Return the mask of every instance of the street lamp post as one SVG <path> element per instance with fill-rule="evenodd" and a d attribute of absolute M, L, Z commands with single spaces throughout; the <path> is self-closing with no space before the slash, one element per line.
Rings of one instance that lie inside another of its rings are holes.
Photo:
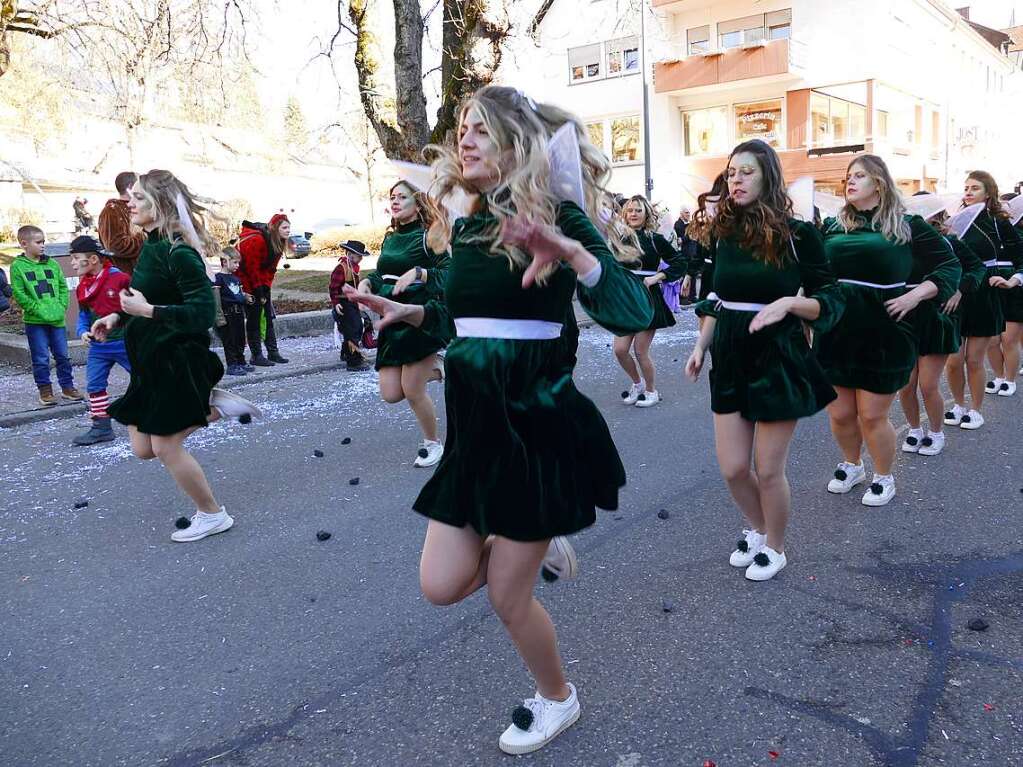
<path fill-rule="evenodd" d="M 643 127 L 644 179 L 645 197 L 651 199 L 653 184 L 651 165 L 649 114 L 648 78 L 647 63 L 647 51 L 645 35 L 646 0 L 641 0 L 640 6 L 641 26 L 640 42 L 642 73 Z"/>

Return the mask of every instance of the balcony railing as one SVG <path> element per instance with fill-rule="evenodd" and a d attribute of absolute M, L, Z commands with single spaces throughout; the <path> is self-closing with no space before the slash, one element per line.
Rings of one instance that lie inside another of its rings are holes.
<path fill-rule="evenodd" d="M 773 75 L 786 74 L 790 71 L 790 41 L 786 38 L 756 45 L 692 55 L 677 61 L 656 63 L 654 68 L 655 92 L 661 93 Z"/>

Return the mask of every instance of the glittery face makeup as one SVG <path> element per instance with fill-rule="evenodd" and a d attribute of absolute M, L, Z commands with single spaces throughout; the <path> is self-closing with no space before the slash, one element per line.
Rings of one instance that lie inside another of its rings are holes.
<path fill-rule="evenodd" d="M 738 205 L 743 206 L 749 205 L 759 199 L 763 185 L 763 172 L 755 156 L 748 152 L 740 152 L 731 157 L 727 171 L 727 178 L 729 195 Z"/>
<path fill-rule="evenodd" d="M 500 152 L 483 121 L 478 109 L 472 108 L 465 112 L 459 130 L 458 155 L 462 168 L 462 175 L 465 180 L 471 183 L 481 192 L 486 192 L 495 187 L 500 179 Z"/>
<path fill-rule="evenodd" d="M 136 182 L 130 190 L 130 197 L 128 203 L 128 207 L 131 217 L 131 223 L 144 229 L 154 224 L 156 219 L 154 215 L 153 206 L 142 190 L 140 183 Z"/>
<path fill-rule="evenodd" d="M 877 206 L 880 201 L 880 192 L 876 181 L 871 177 L 863 166 L 855 162 L 850 168 L 847 174 L 845 188 L 845 197 L 847 201 L 863 211 Z"/>

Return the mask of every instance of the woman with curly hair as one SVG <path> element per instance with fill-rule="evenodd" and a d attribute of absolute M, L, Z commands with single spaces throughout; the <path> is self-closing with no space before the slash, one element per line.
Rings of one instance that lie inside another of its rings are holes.
<path fill-rule="evenodd" d="M 580 708 L 575 688 L 566 681 L 552 620 L 532 593 L 541 562 L 568 577 L 575 571 L 575 555 L 565 537 L 594 523 L 595 507 L 615 509 L 625 472 L 605 422 L 594 404 L 577 390 L 572 379 L 579 336 L 571 301 L 576 291 L 584 308 L 607 329 L 622 335 L 647 329 L 653 314 L 649 291 L 612 256 L 612 248 L 631 259 L 637 256 L 616 231 L 613 220 L 601 218 L 610 163 L 589 141 L 582 121 L 554 105 L 538 104 L 512 88 L 489 86 L 479 90 L 459 109 L 456 145 L 431 148 L 436 181 L 428 192 L 440 203 L 461 189 L 475 197 L 472 214 L 453 223 L 438 216 L 429 229 L 429 245 L 436 252 L 452 248 L 444 300 L 415 306 L 350 291 L 354 299 L 382 315 L 381 327 L 403 323 L 432 332 L 454 324 L 455 336 L 446 355 L 447 438 L 443 458 L 413 506 L 429 519 L 419 573 L 425 598 L 438 605 L 456 604 L 486 585 L 490 601 L 536 681 L 537 693 L 513 712 L 512 723 L 498 740 L 502 751 L 518 754 L 538 750 L 578 719 Z M 581 206 L 553 194 L 547 144 L 557 130 L 567 124 L 578 140 L 582 164 Z"/>
<path fill-rule="evenodd" d="M 835 327 L 819 335 L 816 347 L 819 360 L 839 397 L 828 406 L 831 429 L 843 456 L 827 488 L 830 493 L 845 494 L 867 479 L 861 456 L 864 442 L 874 462 L 874 477 L 861 502 L 867 506 L 886 506 L 897 493 L 892 472 L 897 447 L 895 430 L 888 415 L 896 394 L 907 385 L 917 362 L 917 340 L 908 315 L 922 302 L 935 298 L 942 305 L 957 290 L 962 270 L 948 242 L 919 216 L 909 216 L 885 161 L 874 155 L 862 155 L 848 165 L 845 192 L 846 204 L 836 217 L 824 221 L 824 241 L 829 263 L 841 286 L 847 309 Z M 915 275 L 920 284 L 909 289 L 908 284 Z"/>
<path fill-rule="evenodd" d="M 433 251 L 427 243 L 427 230 L 433 219 L 430 202 L 424 194 L 405 181 L 399 181 L 390 190 L 391 225 L 384 239 L 375 272 L 359 283 L 360 293 L 378 295 L 406 304 L 426 305 L 430 300 L 442 300 L 448 260 L 447 250 Z M 438 422 L 434 404 L 426 390 L 428 381 L 442 378 L 442 370 L 438 355 L 450 339 L 444 328 L 434 335 L 407 323 L 383 328 L 379 338 L 375 367 L 379 372 L 379 391 L 384 401 L 394 404 L 406 399 L 418 422 L 424 438 L 414 462 L 415 467 L 431 467 L 440 462 L 444 446 L 438 439 Z"/>
<path fill-rule="evenodd" d="M 171 534 L 175 542 L 195 541 L 230 529 L 235 521 L 215 499 L 201 466 L 183 445 L 191 433 L 223 417 L 249 420 L 260 413 L 254 405 L 241 397 L 214 387 L 225 371 L 219 357 L 210 350 L 209 328 L 214 325 L 214 297 L 200 253 L 219 253 L 218 245 L 204 228 L 204 210 L 185 185 L 167 170 L 154 170 L 140 176 L 132 189 L 128 206 L 133 224 L 148 232 L 133 272 L 130 287 L 121 293 L 122 311 L 97 319 L 90 332 L 99 341 L 124 321 L 126 350 L 132 368 L 126 393 L 109 407 L 109 415 L 127 426 L 134 455 L 145 460 L 158 458 L 184 493 L 196 504 L 190 525 Z"/>
<path fill-rule="evenodd" d="M 731 566 L 744 568 L 747 580 L 767 581 L 787 565 L 784 537 L 792 503 L 785 469 L 789 447 L 798 420 L 822 410 L 836 395 L 811 351 L 802 325 L 809 322 L 817 332 L 827 332 L 839 319 L 843 309 L 842 295 L 828 265 L 821 236 L 813 224 L 795 220 L 776 151 L 763 141 L 753 140 L 739 145 L 730 156 L 726 173 L 729 192 L 718 206 L 711 230 L 716 243 L 715 290 L 696 310 L 706 317 L 698 342 L 686 364 L 686 374 L 695 381 L 703 368 L 705 353 L 709 348 L 713 362 L 710 379 L 717 454 L 721 472 L 748 525 L 730 559 Z"/>
<path fill-rule="evenodd" d="M 640 333 L 616 337 L 613 344 L 614 353 L 619 364 L 633 382 L 630 389 L 622 393 L 623 405 L 645 408 L 656 405 L 660 400 L 655 381 L 656 370 L 649 350 L 657 330 L 675 325 L 675 318 L 665 299 L 659 283 L 678 280 L 685 275 L 687 262 L 658 231 L 658 216 L 649 202 L 641 195 L 635 195 L 624 204 L 622 215 L 626 224 L 634 232 L 640 248 L 640 259 L 627 266 L 648 288 L 654 308 L 654 317 L 650 326 Z M 668 265 L 666 269 L 659 269 L 662 262 Z"/>

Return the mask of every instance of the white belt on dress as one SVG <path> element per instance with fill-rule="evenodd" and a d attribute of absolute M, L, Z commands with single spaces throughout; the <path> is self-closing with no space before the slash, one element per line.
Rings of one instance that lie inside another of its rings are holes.
<path fill-rule="evenodd" d="M 1006 267 L 1013 267 L 1014 263 L 1010 261 L 1001 261 L 996 259 L 992 259 L 994 260 L 985 261 L 984 266 L 989 268 Z"/>
<path fill-rule="evenodd" d="M 850 279 L 838 279 L 837 282 L 878 289 L 892 289 L 907 286 L 906 282 L 901 282 L 890 284 L 880 284 Z"/>
<path fill-rule="evenodd" d="M 703 261 L 707 264 L 712 264 L 714 263 L 712 259 L 708 258 L 704 258 Z"/>
<path fill-rule="evenodd" d="M 466 337 L 521 340 L 551 340 L 561 337 L 563 325 L 560 323 L 536 320 L 491 318 L 492 317 L 461 317 L 454 320 L 457 337 Z"/>
<path fill-rule="evenodd" d="M 386 275 L 381 275 L 381 279 L 387 282 L 397 282 L 402 277 L 398 275 L 384 274 Z M 420 285 L 425 284 L 420 280 L 414 280 L 412 285 Z"/>
<path fill-rule="evenodd" d="M 660 273 L 659 271 L 634 270 L 633 273 L 640 276 L 651 276 Z"/>
<path fill-rule="evenodd" d="M 716 293 L 712 292 L 706 297 L 712 301 L 716 301 L 719 306 L 733 311 L 748 312 L 758 312 L 766 308 L 767 304 L 757 303 L 734 302 L 721 299 Z"/>

